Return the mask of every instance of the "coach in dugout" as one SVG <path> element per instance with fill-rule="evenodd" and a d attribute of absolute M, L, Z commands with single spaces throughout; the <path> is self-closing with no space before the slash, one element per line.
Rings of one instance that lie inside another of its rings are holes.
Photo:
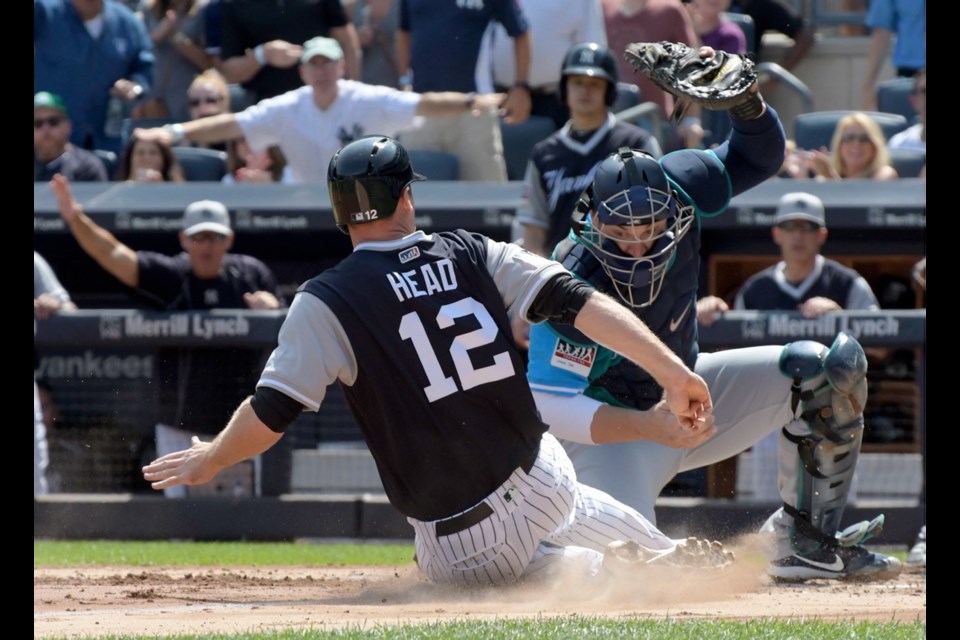
<path fill-rule="evenodd" d="M 221 202 L 206 200 L 191 203 L 185 210 L 179 241 L 183 251 L 175 256 L 131 249 L 87 216 L 73 195 L 67 177 L 57 174 L 50 182 L 61 216 L 81 248 L 103 268 L 148 301 L 158 310 L 197 311 L 216 309 L 279 309 L 285 305 L 273 273 L 262 261 L 252 256 L 228 253 L 235 239 L 226 207 Z M 159 418 L 156 427 L 156 455 L 189 448 L 193 434 L 215 434 L 230 417 L 235 407 L 253 391 L 267 353 L 261 349 L 211 347 L 207 348 L 160 348 L 157 353 L 158 404 Z M 289 482 L 289 450 L 281 454 L 275 469 L 272 461 L 264 464 L 264 477 L 260 478 L 261 494 L 272 495 L 287 492 Z M 164 491 L 167 497 L 184 497 L 188 494 L 183 486 Z M 222 381 L 229 375 L 228 383 L 212 385 L 211 381 Z M 256 486 L 257 480 L 251 477 L 250 486 Z"/>

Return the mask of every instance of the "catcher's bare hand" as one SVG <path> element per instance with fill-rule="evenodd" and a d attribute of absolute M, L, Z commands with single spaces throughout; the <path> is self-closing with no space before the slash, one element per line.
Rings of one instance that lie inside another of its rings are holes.
<path fill-rule="evenodd" d="M 193 436 L 190 448 L 162 456 L 142 468 L 142 473 L 145 480 L 151 483 L 151 487 L 156 490 L 160 490 L 179 485 L 194 485 L 206 483 L 218 473 L 219 469 L 211 464 L 208 455 L 212 443 L 202 442 L 197 436 Z"/>
<path fill-rule="evenodd" d="M 712 401 L 708 387 L 703 378 L 686 369 L 681 379 L 663 385 L 665 390 L 665 401 L 682 427 L 698 431 L 703 423 L 701 418 L 712 412 Z"/>
<path fill-rule="evenodd" d="M 644 438 L 672 448 L 690 449 L 699 446 L 714 436 L 717 431 L 712 411 L 702 411 L 697 419 L 685 426 L 671 412 L 664 399 L 649 411 L 644 432 Z"/>

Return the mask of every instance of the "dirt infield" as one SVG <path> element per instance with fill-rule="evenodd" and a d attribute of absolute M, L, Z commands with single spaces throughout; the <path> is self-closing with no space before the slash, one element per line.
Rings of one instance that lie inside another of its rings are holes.
<path fill-rule="evenodd" d="M 459 592 L 426 583 L 413 566 L 349 567 L 128 568 L 120 567 L 35 570 L 34 638 L 197 633 L 227 633 L 256 630 L 360 628 L 411 623 L 469 619 L 500 619 L 508 617 L 607 616 L 616 618 L 725 619 L 768 618 L 926 622 L 926 574 L 906 572 L 894 581 L 854 584 L 826 580 L 797 585 L 774 585 L 758 563 L 738 563 L 735 567 L 715 575 L 666 573 L 664 569 L 640 575 L 629 584 L 615 584 L 584 591 L 584 583 L 516 587 L 492 592 Z"/>

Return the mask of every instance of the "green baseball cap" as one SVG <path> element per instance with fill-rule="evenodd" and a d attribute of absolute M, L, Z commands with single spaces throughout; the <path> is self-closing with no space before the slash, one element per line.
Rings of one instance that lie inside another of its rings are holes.
<path fill-rule="evenodd" d="M 64 102 L 60 96 L 46 91 L 42 91 L 35 94 L 34 99 L 34 107 L 35 111 L 40 108 L 50 108 L 58 110 L 67 116 L 67 110 Z"/>

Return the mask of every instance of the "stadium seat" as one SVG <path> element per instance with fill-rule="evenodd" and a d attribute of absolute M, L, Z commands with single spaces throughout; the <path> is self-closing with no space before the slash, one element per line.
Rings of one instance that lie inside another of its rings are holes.
<path fill-rule="evenodd" d="M 148 128 L 159 127 L 168 124 L 173 124 L 181 121 L 175 118 L 127 118 L 122 122 L 120 135 L 121 141 L 121 149 L 125 148 L 134 129 L 139 128 Z"/>
<path fill-rule="evenodd" d="M 452 153 L 436 150 L 408 148 L 407 150 L 414 170 L 432 180 L 458 180 L 460 176 L 458 157 Z"/>
<path fill-rule="evenodd" d="M 611 111 L 615 114 L 637 105 L 641 103 L 640 88 L 635 84 L 621 81 L 617 83 L 617 94 L 616 98 L 611 106 Z"/>
<path fill-rule="evenodd" d="M 882 112 L 894 113 L 902 115 L 911 123 L 916 121 L 917 115 L 910 100 L 913 90 L 914 79 L 897 77 L 883 82 L 878 85 L 876 93 L 878 110 Z"/>
<path fill-rule="evenodd" d="M 755 58 L 755 53 L 754 47 L 756 28 L 754 20 L 750 15 L 736 12 L 725 12 L 721 15 L 738 25 L 744 34 L 746 42 L 746 52 L 751 59 Z"/>
<path fill-rule="evenodd" d="M 817 111 L 797 114 L 794 121 L 794 138 L 798 147 L 802 149 L 818 149 L 822 147 L 829 148 L 838 122 L 844 117 L 855 112 L 854 110 L 836 110 L 832 111 Z M 878 123 L 887 140 L 894 134 L 908 127 L 908 120 L 900 114 L 880 112 L 866 112 Z"/>
<path fill-rule="evenodd" d="M 221 181 L 226 172 L 227 156 L 226 152 L 203 148 L 183 147 L 173 147 L 173 152 L 181 166 L 186 180 L 191 182 L 200 181 L 217 182 Z"/>
<path fill-rule="evenodd" d="M 522 122 L 517 124 L 506 124 L 501 117 L 500 125 L 504 155 L 507 171 L 508 181 L 518 181 L 523 179 L 527 163 L 533 148 L 536 144 L 550 135 L 557 129 L 553 119 L 546 116 L 532 115 Z"/>
<path fill-rule="evenodd" d="M 925 164 L 925 150 L 913 149 L 889 149 L 890 163 L 897 171 L 900 178 L 914 178 L 919 177 L 920 171 Z"/>
<path fill-rule="evenodd" d="M 115 177 L 118 160 L 117 154 L 113 151 L 102 149 L 95 149 L 93 152 L 101 162 L 106 170 L 107 178 L 110 181 L 115 180 Z"/>
<path fill-rule="evenodd" d="M 256 103 L 256 100 L 253 94 L 241 85 L 236 83 L 228 83 L 229 110 L 234 113 L 237 113 Z"/>

